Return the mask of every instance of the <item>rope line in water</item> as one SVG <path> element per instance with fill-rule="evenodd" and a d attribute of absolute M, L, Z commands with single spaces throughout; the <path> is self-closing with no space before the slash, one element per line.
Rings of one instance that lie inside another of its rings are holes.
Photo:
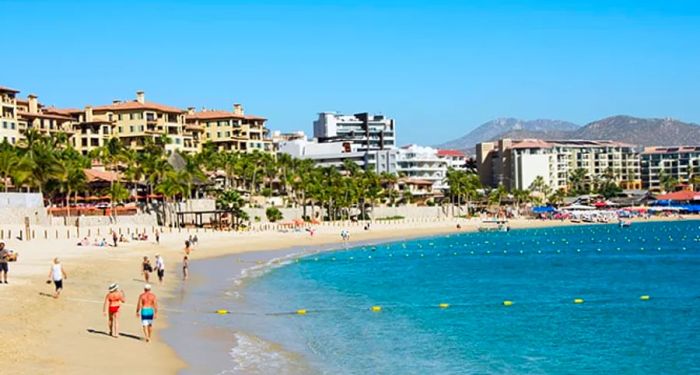
<path fill-rule="evenodd" d="M 464 309 L 469 308 L 495 306 L 500 305 L 504 307 L 521 306 L 565 305 L 574 304 L 578 305 L 583 304 L 590 304 L 599 305 L 603 304 L 612 305 L 631 301 L 628 299 L 623 300 L 610 298 L 594 299 L 586 299 L 578 297 L 566 300 L 561 299 L 553 300 L 523 302 L 510 300 L 505 300 L 499 303 L 441 303 L 428 305 L 424 304 L 395 304 L 367 306 L 349 306 L 332 308 L 299 309 L 294 311 L 290 311 L 263 313 L 242 312 L 233 310 L 222 309 L 209 312 L 221 315 L 241 315 L 274 316 L 305 315 L 316 313 L 329 313 L 345 311 L 361 311 L 380 312 L 386 310 L 392 311 L 419 309 Z M 635 299 L 641 303 L 647 303 L 652 300 L 668 300 L 681 299 L 685 300 L 700 299 L 700 295 L 692 297 L 652 297 L 649 295 L 641 295 Z"/>

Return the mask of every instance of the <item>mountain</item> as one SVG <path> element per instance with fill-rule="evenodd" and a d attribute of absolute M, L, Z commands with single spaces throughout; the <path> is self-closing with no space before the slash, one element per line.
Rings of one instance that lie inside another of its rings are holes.
<path fill-rule="evenodd" d="M 436 147 L 451 149 L 473 149 L 477 143 L 488 141 L 500 138 L 504 134 L 509 134 L 513 132 L 521 134 L 536 134 L 537 137 L 551 138 L 550 134 L 553 136 L 560 136 L 560 132 L 573 131 L 578 129 L 578 125 L 565 121 L 541 119 L 529 121 L 512 118 L 500 118 L 485 123 L 460 138 L 442 144 Z"/>
<path fill-rule="evenodd" d="M 700 144 L 700 124 L 688 123 L 668 118 L 664 119 L 652 118 L 638 118 L 629 116 L 619 115 L 592 122 L 571 133 L 567 138 L 570 139 L 613 140 L 641 146 L 653 146 L 696 145 Z"/>
<path fill-rule="evenodd" d="M 700 125 L 667 118 L 663 119 L 653 118 L 638 118 L 630 116 L 618 115 L 592 122 L 582 127 L 566 121 L 550 120 L 541 120 L 525 121 L 512 118 L 502 118 L 487 122 L 460 138 L 442 144 L 436 147 L 465 150 L 472 153 L 476 143 L 497 140 L 501 138 L 522 139 L 527 138 L 552 139 L 569 139 L 612 140 L 642 146 L 700 145 Z"/>

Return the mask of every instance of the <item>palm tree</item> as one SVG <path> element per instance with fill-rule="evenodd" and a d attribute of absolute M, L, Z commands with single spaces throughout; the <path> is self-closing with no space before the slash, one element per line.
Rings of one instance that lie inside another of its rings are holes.
<path fill-rule="evenodd" d="M 676 179 L 672 176 L 671 175 L 666 173 L 665 170 L 661 170 L 659 174 L 659 182 L 661 189 L 662 187 L 663 192 L 669 192 L 673 190 L 678 183 L 677 179 Z"/>
<path fill-rule="evenodd" d="M 569 182 L 569 189 L 574 195 L 584 193 L 584 183 L 587 179 L 588 170 L 582 168 L 579 168 L 572 170 L 568 178 Z"/>
<path fill-rule="evenodd" d="M 517 209 L 520 210 L 523 203 L 527 203 L 530 199 L 530 191 L 521 189 L 515 189 L 511 192 L 515 201 Z"/>
<path fill-rule="evenodd" d="M 3 148 L 0 152 L 0 176 L 4 185 L 4 191 L 8 193 L 8 187 L 11 181 L 13 173 L 17 168 L 20 164 L 21 159 L 13 149 L 9 148 Z"/>
<path fill-rule="evenodd" d="M 507 192 L 505 188 L 502 184 L 498 184 L 500 185 L 496 188 L 490 191 L 489 196 L 489 203 L 495 204 L 500 207 L 502 200 L 507 196 Z"/>
<path fill-rule="evenodd" d="M 116 175 L 118 172 L 117 167 L 119 163 L 128 161 L 126 149 L 119 139 L 115 137 L 108 140 L 104 145 L 92 151 L 90 155 L 93 158 L 98 160 L 103 163 L 105 167 L 108 171 L 112 171 Z M 110 206 L 112 215 L 114 215 L 114 199 L 110 199 Z M 110 192 L 114 188 L 115 178 L 110 178 Z"/>
<path fill-rule="evenodd" d="M 229 211 L 233 217 L 232 223 L 231 224 L 237 227 L 239 226 L 241 220 L 247 220 L 247 215 L 243 209 L 245 202 L 238 191 L 229 189 L 219 193 L 216 199 L 216 205 L 218 209 Z"/>
<path fill-rule="evenodd" d="M 187 186 L 185 181 L 181 172 L 168 171 L 161 182 L 157 186 L 155 190 L 163 194 L 165 201 L 163 214 L 166 219 L 166 209 L 170 211 L 170 215 L 171 219 L 169 223 L 172 225 L 172 218 L 175 214 L 175 208 L 174 206 L 176 198 L 185 194 Z"/>

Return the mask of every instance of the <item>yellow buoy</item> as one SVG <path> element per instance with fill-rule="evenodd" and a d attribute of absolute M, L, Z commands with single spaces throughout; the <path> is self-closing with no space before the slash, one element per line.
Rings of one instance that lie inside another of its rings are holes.
<path fill-rule="evenodd" d="M 513 304 L 513 302 L 509 300 L 505 300 L 504 302 L 503 300 L 503 306 L 512 306 Z"/>
<path fill-rule="evenodd" d="M 449 306 L 449 304 L 445 303 L 440 303 L 438 306 L 441 308 L 448 308 Z"/>
<path fill-rule="evenodd" d="M 307 312 L 307 310 L 305 309 L 300 309 L 296 311 L 296 314 L 301 315 L 305 315 Z"/>
<path fill-rule="evenodd" d="M 641 297 L 640 295 L 640 300 L 641 300 L 645 301 L 650 300 L 650 296 L 648 295 L 642 295 Z"/>
<path fill-rule="evenodd" d="M 381 306 L 372 306 L 371 309 L 372 312 L 380 312 L 382 310 Z"/>
<path fill-rule="evenodd" d="M 224 309 L 221 309 L 216 311 L 217 314 L 222 315 L 229 314 L 229 311 Z"/>
<path fill-rule="evenodd" d="M 584 303 L 584 300 L 580 298 L 577 298 L 573 300 L 574 304 L 580 304 Z"/>

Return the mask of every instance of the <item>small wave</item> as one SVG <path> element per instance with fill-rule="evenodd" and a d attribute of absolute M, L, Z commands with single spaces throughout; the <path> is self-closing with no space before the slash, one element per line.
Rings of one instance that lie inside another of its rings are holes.
<path fill-rule="evenodd" d="M 231 369 L 220 372 L 219 375 L 228 374 L 304 374 L 312 373 L 311 369 L 305 364 L 300 356 L 286 351 L 277 345 L 255 336 L 239 333 L 234 334 L 236 343 L 229 353 L 234 365 Z"/>
<path fill-rule="evenodd" d="M 266 262 L 249 267 L 242 270 L 240 276 L 234 280 L 234 284 L 238 286 L 242 284 L 244 280 L 259 277 L 269 272 L 274 269 L 293 263 L 295 259 L 309 254 L 305 252 L 294 252 L 296 253 L 291 253 L 284 256 L 273 258 Z"/>

